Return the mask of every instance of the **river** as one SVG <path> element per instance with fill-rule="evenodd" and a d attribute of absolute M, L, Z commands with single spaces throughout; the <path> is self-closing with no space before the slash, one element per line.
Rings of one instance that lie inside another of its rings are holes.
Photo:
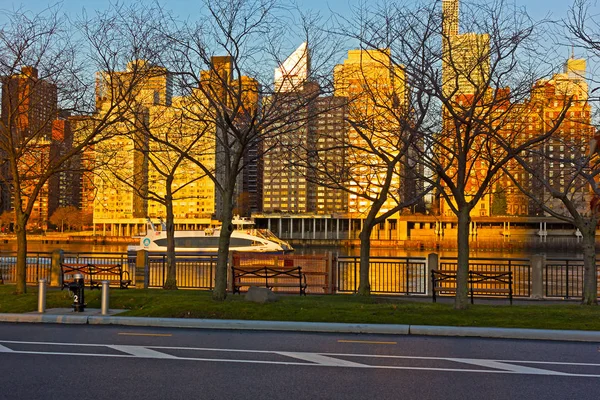
<path fill-rule="evenodd" d="M 67 252 L 82 253 L 123 252 L 127 251 L 127 244 L 110 244 L 104 245 L 100 244 L 80 243 L 43 243 L 39 240 L 28 240 L 28 252 L 51 252 L 56 249 L 61 249 Z M 492 258 L 500 258 L 509 256 L 516 258 L 528 258 L 534 254 L 545 254 L 549 257 L 560 258 L 578 258 L 582 256 L 580 252 L 576 251 L 566 251 L 564 250 L 543 252 L 530 250 L 515 250 L 510 252 L 490 251 L 471 251 L 471 257 Z M 359 247 L 340 247 L 309 246 L 305 247 L 296 247 L 294 253 L 310 255 L 317 254 L 323 254 L 329 252 L 345 256 L 358 256 L 360 251 Z M 420 257 L 433 252 L 432 250 L 408 250 L 400 248 L 390 248 L 376 247 L 378 248 L 371 248 L 371 256 Z M 0 251 L 9 252 L 16 251 L 16 241 L 10 239 L 8 243 L 0 242 Z M 438 252 L 441 257 L 457 257 L 457 250 L 443 250 Z"/>

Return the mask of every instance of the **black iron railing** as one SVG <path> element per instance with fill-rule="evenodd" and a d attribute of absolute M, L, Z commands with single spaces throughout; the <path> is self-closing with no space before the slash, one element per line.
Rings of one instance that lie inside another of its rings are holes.
<path fill-rule="evenodd" d="M 26 259 L 27 268 L 26 277 L 26 284 L 37 284 L 39 279 L 45 279 L 49 282 L 51 265 L 52 253 L 44 252 L 28 252 Z M 0 252 L 0 280 L 7 282 L 16 282 L 16 272 L 17 252 Z"/>
<path fill-rule="evenodd" d="M 216 255 L 189 255 L 177 254 L 176 259 L 176 271 L 177 287 L 182 288 L 207 289 L 210 290 L 214 288 L 215 272 L 217 259 Z M 149 287 L 163 287 L 167 279 L 168 269 L 167 259 L 166 255 L 151 255 L 149 258 Z"/>
<path fill-rule="evenodd" d="M 369 264 L 369 277 L 372 293 L 387 294 L 425 294 L 427 282 L 426 259 L 423 257 L 371 257 Z M 342 292 L 357 293 L 360 282 L 360 275 L 359 271 L 360 257 L 337 257 L 337 291 Z"/>
<path fill-rule="evenodd" d="M 545 267 L 544 277 L 545 297 L 574 298 L 581 298 L 583 295 L 583 277 L 584 273 L 583 260 L 579 259 L 547 259 Z"/>
<path fill-rule="evenodd" d="M 525 258 L 487 258 L 471 257 L 469 260 L 469 271 L 499 272 L 510 272 L 512 276 L 512 294 L 516 297 L 531 297 L 531 267 L 530 260 Z M 451 270 L 453 271 L 457 269 L 457 258 L 443 257 L 440 260 L 439 270 Z"/>

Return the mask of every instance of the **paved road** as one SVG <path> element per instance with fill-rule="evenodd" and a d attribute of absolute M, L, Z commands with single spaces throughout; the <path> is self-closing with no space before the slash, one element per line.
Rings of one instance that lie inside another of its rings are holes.
<path fill-rule="evenodd" d="M 207 399 L 569 399 L 597 399 L 600 391 L 600 350 L 597 344 L 549 341 L 405 336 L 202 330 L 187 329 L 19 324 L 0 323 L 0 398 L 57 399 L 117 398 L 140 399 L 192 398 Z"/>

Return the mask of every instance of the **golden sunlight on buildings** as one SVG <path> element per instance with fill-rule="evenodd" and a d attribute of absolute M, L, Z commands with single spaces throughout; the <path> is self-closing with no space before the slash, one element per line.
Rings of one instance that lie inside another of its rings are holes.
<path fill-rule="evenodd" d="M 121 114 L 121 120 L 115 124 L 108 139 L 100 143 L 94 148 L 95 178 L 96 194 L 94 204 L 94 224 L 102 224 L 104 230 L 109 229 L 112 235 L 129 235 L 137 233 L 144 226 L 146 217 L 166 217 L 165 206 L 155 199 L 165 199 L 167 180 L 172 178 L 172 196 L 176 224 L 208 224 L 214 211 L 215 194 L 213 181 L 195 164 L 187 160 L 180 160 L 180 155 L 170 146 L 176 146 L 214 170 L 214 126 L 186 114 L 199 110 L 190 98 L 173 97 L 170 73 L 164 68 L 150 65 L 143 61 L 130 62 L 126 71 L 111 74 L 99 73 L 97 84 L 97 108 L 100 115 L 111 107 L 127 107 Z"/>
<path fill-rule="evenodd" d="M 370 146 L 383 149 L 391 154 L 396 154 L 402 146 L 398 146 L 400 133 L 398 119 L 406 105 L 405 74 L 401 66 L 392 64 L 389 48 L 376 50 L 351 50 L 343 64 L 337 65 L 334 70 L 334 92 L 336 97 L 346 97 L 348 106 L 347 117 L 350 122 L 347 126 L 347 136 L 351 147 L 346 156 L 350 179 L 350 186 L 353 191 L 370 195 L 375 195 L 381 190 L 387 166 L 371 152 L 366 150 Z M 371 205 L 369 201 L 355 194 L 350 194 L 348 204 L 350 213 L 365 213 Z M 402 172 L 397 170 L 391 185 L 393 192 L 399 192 L 401 186 L 400 177 Z M 389 198 L 381 209 L 381 213 L 396 205 L 396 200 Z"/>

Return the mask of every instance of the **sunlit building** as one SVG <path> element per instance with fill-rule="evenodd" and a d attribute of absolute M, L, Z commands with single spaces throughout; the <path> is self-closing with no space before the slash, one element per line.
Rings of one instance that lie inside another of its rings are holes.
<path fill-rule="evenodd" d="M 168 70 L 139 60 L 128 64 L 127 71 L 108 73 L 102 72 L 97 75 L 97 117 L 101 117 L 111 107 L 121 107 L 119 118 L 110 128 L 111 132 L 103 132 L 110 138 L 97 144 L 90 159 L 94 164 L 95 177 L 94 182 L 94 225 L 113 235 L 132 235 L 143 229 L 146 217 L 166 217 L 165 207 L 161 200 L 166 197 L 167 174 L 173 175 L 173 206 L 176 224 L 181 227 L 193 227 L 209 223 L 214 212 L 214 184 L 198 166 L 190 162 L 183 162 L 174 170 L 179 154 L 149 137 L 162 138 L 181 147 L 193 140 L 198 145 L 189 150 L 190 154 L 208 158 L 200 161 L 214 164 L 214 133 L 203 124 L 196 124 L 194 118 L 186 118 L 186 113 L 192 110 L 191 99 L 172 97 L 172 79 Z M 204 135 L 198 140 L 197 135 Z"/>
<path fill-rule="evenodd" d="M 387 166 L 367 149 L 371 146 L 384 149 L 391 154 L 401 151 L 403 141 L 400 121 L 407 118 L 407 95 L 404 70 L 401 66 L 392 64 L 389 48 L 377 50 L 351 50 L 343 64 L 337 65 L 334 70 L 334 96 L 346 98 L 347 104 L 347 120 L 356 122 L 346 124 L 348 142 L 352 145 L 346 155 L 349 180 L 349 185 L 352 191 L 372 196 L 379 192 L 385 179 Z M 404 199 L 401 186 L 402 166 L 399 164 L 391 184 L 395 199 L 389 198 L 381 211 L 385 211 Z M 349 212 L 361 214 L 367 211 L 371 205 L 368 200 L 355 194 L 350 194 L 348 202 Z M 359 133 L 357 126 L 363 127 Z"/>
<path fill-rule="evenodd" d="M 450 97 L 468 94 L 481 93 L 487 89 L 489 77 L 490 59 L 490 39 L 487 33 L 480 34 L 471 32 L 459 34 L 459 0 L 442 0 L 443 29 L 442 36 L 442 87 L 445 96 Z"/>
<path fill-rule="evenodd" d="M 24 66 L 19 73 L 1 78 L 2 88 L 2 100 L 0 117 L 3 124 L 17 143 L 11 151 L 21 148 L 27 151 L 21 155 L 17 154 L 20 179 L 19 186 L 24 203 L 28 201 L 34 188 L 38 184 L 40 175 L 44 172 L 51 154 L 51 147 L 53 142 L 54 122 L 57 116 L 57 85 L 39 77 L 37 68 L 30 66 Z M 49 198 L 48 183 L 46 181 L 35 200 L 34 206 L 29 219 L 29 228 L 46 229 L 49 215 Z M 3 164 L 1 174 L 2 182 L 0 192 L 0 212 L 10 210 L 13 205 L 14 178 L 9 171 L 8 164 Z"/>

